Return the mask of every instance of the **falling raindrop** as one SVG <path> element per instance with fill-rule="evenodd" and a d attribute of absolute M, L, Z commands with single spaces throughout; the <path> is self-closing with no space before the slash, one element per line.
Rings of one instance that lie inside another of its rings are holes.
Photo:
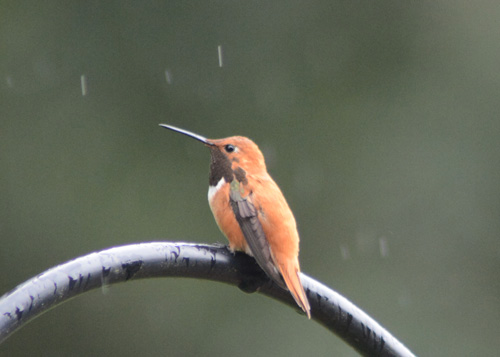
<path fill-rule="evenodd" d="M 82 73 L 80 80 L 81 78 L 81 86 L 82 96 L 86 96 L 87 92 L 87 79 L 85 75 L 83 74 Z"/>
<path fill-rule="evenodd" d="M 11 88 L 13 87 L 13 81 L 11 76 L 9 75 L 7 76 L 6 77 L 6 82 L 8 87 Z"/>
<path fill-rule="evenodd" d="M 172 80 L 172 78 L 169 70 L 167 68 L 165 71 L 165 78 L 167 83 L 170 84 L 171 84 Z"/>
<path fill-rule="evenodd" d="M 381 257 L 384 258 L 388 257 L 389 253 L 389 251 L 387 239 L 386 237 L 380 237 L 379 240 L 379 248 Z"/>
<path fill-rule="evenodd" d="M 343 244 L 340 245 L 340 250 L 342 259 L 346 260 L 350 259 L 350 252 L 349 247 Z"/>
<path fill-rule="evenodd" d="M 223 59 L 222 55 L 223 57 L 222 50 L 222 45 L 218 45 L 218 55 L 219 63 L 219 67 L 222 67 L 223 65 Z"/>

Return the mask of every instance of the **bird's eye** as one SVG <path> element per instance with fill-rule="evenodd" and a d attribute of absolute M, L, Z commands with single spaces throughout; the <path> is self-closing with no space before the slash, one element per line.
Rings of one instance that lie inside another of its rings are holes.
<path fill-rule="evenodd" d="M 226 145 L 225 148 L 226 152 L 230 153 L 234 152 L 236 148 L 234 148 L 236 147 L 230 144 Z"/>

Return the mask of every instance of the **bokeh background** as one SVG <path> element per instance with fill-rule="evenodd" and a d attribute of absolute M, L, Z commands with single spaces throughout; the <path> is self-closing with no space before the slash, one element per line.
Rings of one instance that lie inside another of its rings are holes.
<path fill-rule="evenodd" d="M 214 222 L 206 200 L 209 153 L 200 143 L 157 127 L 159 122 L 169 123 L 215 138 L 240 134 L 256 140 L 266 156 L 269 171 L 282 188 L 297 218 L 301 239 L 302 270 L 347 296 L 391 331 L 416 354 L 431 356 L 493 356 L 499 351 L 500 311 L 500 98 L 500 3 L 496 1 L 271 1 L 89 1 L 61 1 L 0 1 L 0 294 L 52 266 L 93 251 L 133 242 L 158 240 L 226 243 Z M 47 313 L 20 330 L 0 346 L 0 356 L 121 355 L 354 356 L 356 352 L 321 327 L 272 300 L 220 284 L 191 280 L 159 279 L 118 285 L 81 296 Z M 221 67 L 217 47 L 222 47 Z"/>

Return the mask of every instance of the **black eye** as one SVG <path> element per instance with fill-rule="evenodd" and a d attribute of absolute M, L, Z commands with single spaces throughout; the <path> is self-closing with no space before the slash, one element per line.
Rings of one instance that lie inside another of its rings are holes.
<path fill-rule="evenodd" d="M 234 146 L 230 144 L 226 145 L 225 148 L 226 152 L 231 153 L 235 151 L 235 146 Z"/>

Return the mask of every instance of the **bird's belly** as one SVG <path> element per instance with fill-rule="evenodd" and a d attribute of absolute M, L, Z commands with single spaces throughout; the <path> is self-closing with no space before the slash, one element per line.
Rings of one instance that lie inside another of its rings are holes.
<path fill-rule="evenodd" d="M 225 182 L 219 186 L 220 182 L 225 179 L 221 179 L 217 185 L 217 186 L 210 186 L 208 196 L 209 200 L 209 204 L 217 224 L 219 228 L 229 241 L 229 248 L 234 251 L 235 250 L 243 251 L 250 255 L 252 255 L 248 245 L 245 239 L 242 231 L 237 221 L 229 200 L 229 195 L 230 185 Z"/>

